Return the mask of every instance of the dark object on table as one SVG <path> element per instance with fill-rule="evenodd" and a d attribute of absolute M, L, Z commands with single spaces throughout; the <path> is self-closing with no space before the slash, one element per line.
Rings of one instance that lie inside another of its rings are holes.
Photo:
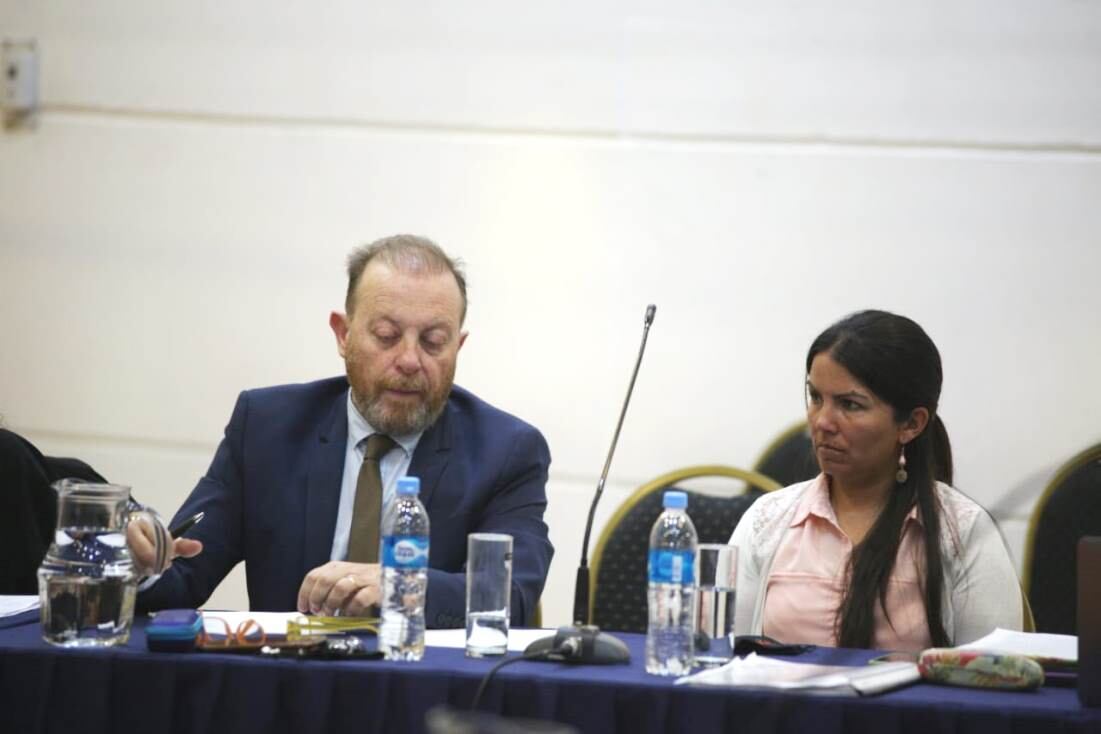
<path fill-rule="evenodd" d="M 1076 548 L 1079 539 L 1085 536 L 1101 536 L 1101 444 L 1087 449 L 1071 459 L 1060 468 L 1037 502 L 1031 518 L 1025 548 L 1024 585 L 1032 610 L 1038 632 L 1076 635 Z"/>
<path fill-rule="evenodd" d="M 524 652 L 524 657 L 540 656 L 541 660 L 579 664 L 627 664 L 630 659 L 629 651 L 623 642 L 612 636 L 601 632 L 594 626 L 583 625 L 579 627 L 570 626 L 560 627 L 554 635 L 538 639 L 528 645 Z"/>
<path fill-rule="evenodd" d="M 754 472 L 729 466 L 706 465 L 685 468 L 665 474 L 643 485 L 624 501 L 606 525 L 592 555 L 592 623 L 604 630 L 645 632 L 647 628 L 647 564 L 650 532 L 655 520 L 661 512 L 662 495 L 666 489 L 685 489 L 675 485 L 690 478 L 719 477 L 745 481 L 749 486 L 743 494 L 719 496 L 688 490 L 688 514 L 696 528 L 700 542 L 726 543 L 745 510 L 765 491 L 770 491 L 779 487 L 775 481 Z"/>
<path fill-rule="evenodd" d="M 195 609 L 170 609 L 156 613 L 146 630 L 148 649 L 152 651 L 173 652 L 185 652 L 194 649 L 196 640 L 203 627 L 202 615 Z"/>
<path fill-rule="evenodd" d="M 1101 706 L 1101 537 L 1083 537 L 1078 544 L 1078 595 L 1077 599 L 1078 671 L 1078 695 L 1084 706 Z"/>
<path fill-rule="evenodd" d="M 754 471 L 774 479 L 782 486 L 787 486 L 816 477 L 820 471 L 809 434 L 806 420 L 801 420 L 778 435 L 763 452 L 753 467 Z"/>
<path fill-rule="evenodd" d="M 385 657 L 381 650 L 367 648 L 359 638 L 351 635 L 327 637 L 312 645 L 294 645 L 271 643 L 260 648 L 259 654 L 266 657 L 290 658 L 295 659 L 349 660 L 377 660 Z"/>
<path fill-rule="evenodd" d="M 920 652 L 898 651 L 890 651 L 869 660 L 868 664 L 875 664 L 897 662 L 904 662 L 917 663 L 920 657 Z"/>
<path fill-rule="evenodd" d="M 809 644 L 790 644 L 781 642 L 766 635 L 743 635 L 735 637 L 734 655 L 742 656 L 754 653 L 765 655 L 796 655 L 813 650 L 816 646 Z"/>
<path fill-rule="evenodd" d="M 38 593 L 37 570 L 53 538 L 57 519 L 57 496 L 50 484 L 62 478 L 73 478 L 102 482 L 107 481 L 87 464 L 77 459 L 44 456 L 34 445 L 15 433 L 0 428 L 0 556 L 5 560 L 0 566 L 0 595 L 29 595 Z"/>
<path fill-rule="evenodd" d="M 522 718 L 508 718 L 486 713 L 458 711 L 445 706 L 438 706 L 429 710 L 426 716 L 426 723 L 429 734 L 579 734 L 577 729 L 564 723 Z"/>

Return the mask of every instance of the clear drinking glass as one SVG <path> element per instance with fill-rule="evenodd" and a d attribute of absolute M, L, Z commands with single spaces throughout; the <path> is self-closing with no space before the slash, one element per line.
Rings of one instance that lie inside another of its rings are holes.
<path fill-rule="evenodd" d="M 466 655 L 473 658 L 506 653 L 510 613 L 511 577 L 513 538 L 508 534 L 485 533 L 473 533 L 468 536 L 468 548 L 466 578 Z"/>
<path fill-rule="evenodd" d="M 696 645 L 695 664 L 705 666 L 715 666 L 725 664 L 733 655 L 733 637 L 736 591 L 737 549 L 733 545 L 704 543 L 698 545 L 696 562 L 698 573 L 698 583 L 696 605 Z"/>
<path fill-rule="evenodd" d="M 48 643 L 64 646 L 91 647 L 123 644 L 128 640 L 133 616 L 137 581 L 126 539 L 130 487 L 65 479 L 53 484 L 58 494 L 58 521 L 54 539 L 38 571 L 43 637 Z"/>

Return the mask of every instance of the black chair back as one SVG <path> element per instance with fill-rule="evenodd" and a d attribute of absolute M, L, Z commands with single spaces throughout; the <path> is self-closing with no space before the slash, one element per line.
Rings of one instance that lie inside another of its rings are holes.
<path fill-rule="evenodd" d="M 763 493 L 779 487 L 776 482 L 757 473 L 731 467 L 713 465 L 689 468 L 672 472 L 642 486 L 623 503 L 605 527 L 593 553 L 591 565 L 593 579 L 590 615 L 592 623 L 605 630 L 633 632 L 645 632 L 647 627 L 647 571 L 649 538 L 652 527 L 662 510 L 662 494 L 667 489 L 683 489 L 678 483 L 696 477 L 718 476 L 744 480 L 750 486 L 744 494 L 722 496 L 685 489 L 688 495 L 687 513 L 693 522 L 700 542 L 726 543 L 745 510 Z"/>
<path fill-rule="evenodd" d="M 1037 632 L 1077 635 L 1077 545 L 1080 537 L 1101 535 L 1101 443 L 1079 454 L 1061 467 L 1038 501 L 1031 518 L 1025 554 L 1024 584 L 1035 620 Z"/>
<path fill-rule="evenodd" d="M 778 481 L 781 486 L 787 486 L 817 477 L 820 470 L 814 452 L 813 445 L 807 430 L 807 424 L 805 420 L 797 423 L 784 431 L 771 442 L 758 459 L 752 470 Z"/>

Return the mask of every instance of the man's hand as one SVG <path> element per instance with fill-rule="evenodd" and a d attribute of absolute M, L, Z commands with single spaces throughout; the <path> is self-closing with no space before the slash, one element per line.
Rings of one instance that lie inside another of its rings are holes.
<path fill-rule="evenodd" d="M 309 571 L 304 579 L 298 594 L 297 606 L 298 612 L 333 616 L 338 613 L 342 616 L 364 616 L 368 608 L 379 603 L 381 596 L 381 578 L 380 565 L 333 561 Z"/>
<path fill-rule="evenodd" d="M 202 543 L 197 540 L 185 538 L 176 539 L 168 551 L 164 567 L 156 569 L 156 530 L 153 526 L 154 520 L 146 516 L 138 516 L 128 523 L 126 532 L 128 546 L 139 575 L 155 575 L 165 571 L 175 557 L 193 557 L 202 551 Z"/>

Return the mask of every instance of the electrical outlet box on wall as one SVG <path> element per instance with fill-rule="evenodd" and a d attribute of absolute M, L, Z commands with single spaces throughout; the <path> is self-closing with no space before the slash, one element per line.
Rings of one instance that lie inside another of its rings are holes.
<path fill-rule="evenodd" d="M 0 100 L 5 120 L 9 125 L 32 116 L 38 105 L 38 49 L 34 40 L 13 40 L 5 39 L 2 43 L 2 56 L 0 56 Z"/>

